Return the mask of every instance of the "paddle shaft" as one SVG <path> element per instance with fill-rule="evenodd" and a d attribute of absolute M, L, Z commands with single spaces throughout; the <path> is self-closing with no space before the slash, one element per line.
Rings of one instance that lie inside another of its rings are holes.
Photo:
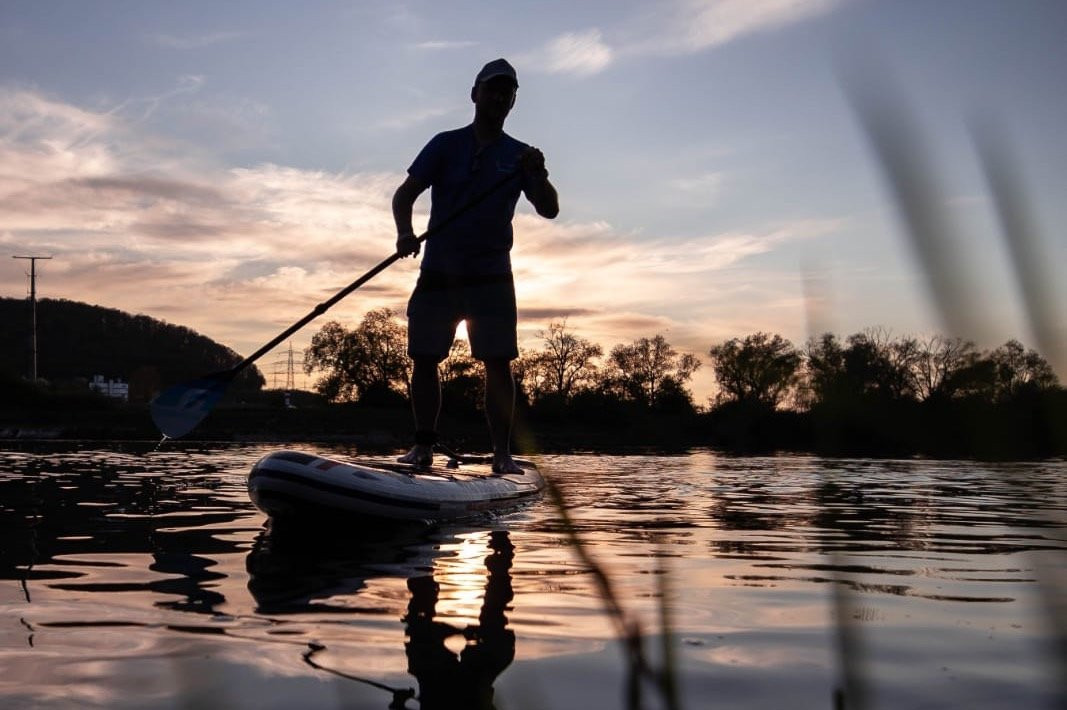
<path fill-rule="evenodd" d="M 329 299 L 317 305 L 313 310 L 262 347 L 229 370 L 227 374 L 232 378 L 280 343 L 387 268 L 402 257 L 399 253 L 393 253 Z M 462 215 L 483 201 L 519 174 L 518 170 L 505 175 L 433 227 L 416 238 L 420 244 L 445 228 Z"/>

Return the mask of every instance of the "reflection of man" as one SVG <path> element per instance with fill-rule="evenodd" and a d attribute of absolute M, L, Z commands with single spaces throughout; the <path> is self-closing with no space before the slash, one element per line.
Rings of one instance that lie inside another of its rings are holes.
<path fill-rule="evenodd" d="M 494 551 L 484 560 L 489 573 L 478 624 L 461 630 L 447 623 L 434 621 L 439 586 L 432 576 L 413 577 L 407 581 L 412 595 L 405 621 L 408 641 L 405 645 L 410 671 L 419 683 L 419 703 L 422 710 L 448 709 L 493 710 L 494 680 L 513 661 L 515 650 L 515 634 L 507 628 L 506 610 L 513 597 L 510 574 L 514 548 L 505 531 L 495 531 L 491 534 L 489 547 Z M 458 656 L 446 647 L 445 639 L 462 634 L 468 643 Z"/>
<path fill-rule="evenodd" d="M 427 241 L 418 282 L 408 305 L 408 352 L 413 361 L 411 393 L 416 428 L 415 445 L 400 461 L 421 466 L 431 464 L 441 397 L 437 365 L 447 357 L 459 322 L 466 319 L 472 354 L 485 365 L 486 413 L 493 445 L 493 470 L 498 473 L 522 473 L 510 454 L 510 438 L 515 396 L 510 362 L 517 357 L 516 307 L 509 252 L 513 243 L 512 220 L 520 191 L 542 216 L 553 219 L 559 212 L 557 193 L 549 181 L 542 152 L 503 133 L 503 125 L 515 101 L 518 84 L 514 68 L 503 58 L 485 64 L 469 94 L 476 108 L 472 124 L 436 135 L 421 151 L 393 196 L 392 208 L 397 230 L 397 254 L 416 256 L 420 248 L 411 225 L 414 201 L 426 188 L 431 188 L 431 229 L 510 174 L 516 176 Z"/>

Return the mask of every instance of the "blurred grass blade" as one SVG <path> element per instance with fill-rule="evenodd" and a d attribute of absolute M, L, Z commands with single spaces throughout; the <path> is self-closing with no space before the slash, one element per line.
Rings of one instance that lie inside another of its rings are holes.
<path fill-rule="evenodd" d="M 1034 213 L 1027 201 L 1021 174 L 1004 133 L 991 119 L 971 121 L 971 133 L 995 206 L 1003 237 L 1009 252 L 1037 348 L 1061 377 L 1067 376 L 1067 350 L 1064 343 L 1063 319 L 1057 311 L 1057 298 L 1047 256 L 1035 225 Z"/>
<path fill-rule="evenodd" d="M 986 328 L 976 315 L 985 311 L 978 299 L 979 292 L 967 277 L 947 214 L 943 208 L 944 197 L 929 158 L 931 153 L 903 96 L 884 75 L 871 68 L 870 62 L 857 57 L 845 73 L 844 88 L 870 143 L 899 213 L 911 246 L 924 273 L 927 288 L 950 335 L 983 342 Z"/>
<path fill-rule="evenodd" d="M 677 662 L 675 651 L 675 636 L 673 632 L 673 619 L 671 611 L 671 590 L 669 582 L 670 578 L 665 562 L 666 556 L 662 549 L 657 555 L 656 575 L 659 604 L 659 620 L 661 645 L 661 670 L 659 674 L 659 682 L 666 710 L 680 710 L 681 706 L 678 693 Z"/>
<path fill-rule="evenodd" d="M 1003 237 L 1008 249 L 1037 348 L 1061 377 L 1067 376 L 1067 348 L 1064 343 L 1063 320 L 1056 309 L 1057 298 L 1044 247 L 1036 228 L 1032 210 L 1028 204 L 1020 170 L 1002 129 L 988 118 L 971 121 L 971 132 L 996 209 Z M 1067 606 L 1064 602 L 1064 570 L 1055 568 L 1041 556 L 1036 556 L 1035 565 L 1046 613 L 1056 631 L 1058 659 L 1064 684 L 1067 689 Z"/>
<path fill-rule="evenodd" d="M 657 672 L 650 664 L 644 650 L 644 636 L 640 624 L 626 612 L 617 594 L 610 576 L 592 555 L 570 515 L 564 496 L 553 479 L 545 475 L 545 489 L 552 504 L 559 516 L 561 525 L 572 548 L 585 568 L 593 575 L 598 594 L 615 626 L 617 636 L 626 654 L 627 670 L 625 693 L 628 710 L 640 710 L 643 706 L 641 688 L 642 679 L 649 681 L 663 697 L 665 707 L 669 710 L 679 710 L 676 690 L 673 648 L 664 657 L 664 667 Z M 665 606 L 661 606 L 661 617 L 664 621 L 663 633 L 665 645 L 673 643 L 668 626 L 668 613 Z"/>
<path fill-rule="evenodd" d="M 833 606 L 838 656 L 841 660 L 842 684 L 835 706 L 841 710 L 864 710 L 868 705 L 868 694 L 866 682 L 864 652 L 858 627 L 854 622 L 855 615 L 852 599 L 847 588 L 847 584 L 840 576 L 839 572 L 848 562 L 841 554 L 835 552 L 830 555 L 834 575 L 832 586 Z"/>
<path fill-rule="evenodd" d="M 859 628 L 853 623 L 853 605 L 848 586 L 841 573 L 851 563 L 847 553 L 831 549 L 824 553 L 828 559 L 832 590 L 831 597 L 831 610 L 835 633 L 835 648 L 841 680 L 833 694 L 832 707 L 836 710 L 863 710 L 867 705 L 867 690 L 865 680 L 865 657 Z M 809 264 L 803 274 L 804 293 L 808 316 L 808 339 L 812 340 L 831 330 L 827 325 L 829 314 L 823 312 L 826 288 L 825 282 Z M 822 487 L 829 484 L 825 469 L 820 469 L 819 476 Z M 823 508 L 823 512 L 829 513 L 828 508 Z"/>

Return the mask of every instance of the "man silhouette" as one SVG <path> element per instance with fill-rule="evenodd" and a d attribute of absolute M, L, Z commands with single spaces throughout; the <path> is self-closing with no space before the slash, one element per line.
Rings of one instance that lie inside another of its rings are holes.
<path fill-rule="evenodd" d="M 416 257 L 420 248 L 411 225 L 414 201 L 426 189 L 431 187 L 431 230 L 510 173 L 516 176 L 426 241 L 418 282 L 408 304 L 408 352 L 413 361 L 411 393 L 416 432 L 414 447 L 399 461 L 417 465 L 431 465 L 441 399 L 438 365 L 448 356 L 459 321 L 466 321 L 472 355 L 485 364 L 485 410 L 493 447 L 493 472 L 502 474 L 522 472 L 509 453 L 515 394 L 510 362 L 518 356 L 516 327 L 517 319 L 510 255 L 513 240 L 512 221 L 519 194 L 524 194 L 540 216 L 552 219 L 559 213 L 558 195 L 549 181 L 543 153 L 503 132 L 504 123 L 515 102 L 518 83 L 514 68 L 503 58 L 486 63 L 475 79 L 470 95 L 476 111 L 471 125 L 438 134 L 419 153 L 393 197 L 392 208 L 397 230 L 397 254 Z"/>

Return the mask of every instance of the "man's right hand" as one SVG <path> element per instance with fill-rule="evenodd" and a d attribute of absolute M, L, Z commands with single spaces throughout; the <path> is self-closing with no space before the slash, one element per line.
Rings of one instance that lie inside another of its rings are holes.
<path fill-rule="evenodd" d="M 415 234 L 411 233 L 398 235 L 396 245 L 396 253 L 402 258 L 409 256 L 413 257 L 418 255 L 420 250 L 420 243 Z"/>

